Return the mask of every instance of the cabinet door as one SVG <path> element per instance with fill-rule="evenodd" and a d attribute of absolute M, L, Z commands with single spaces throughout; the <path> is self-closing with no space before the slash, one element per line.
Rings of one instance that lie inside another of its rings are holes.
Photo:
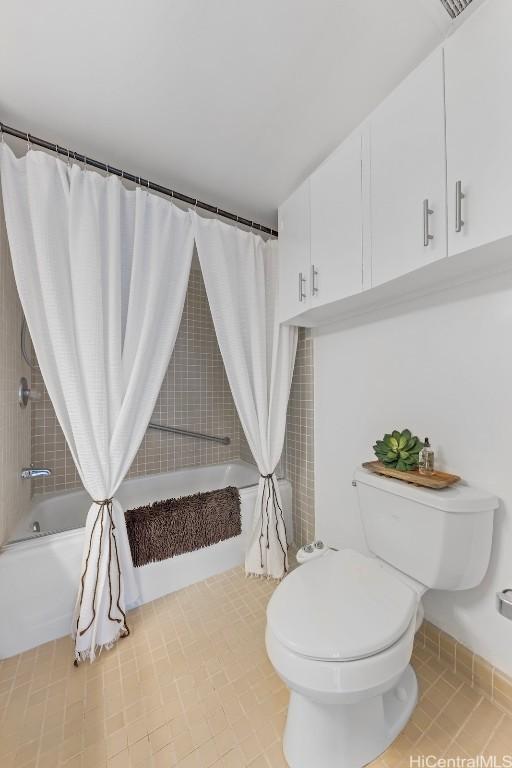
<path fill-rule="evenodd" d="M 372 285 L 380 284 L 446 256 L 446 188 L 443 54 L 439 49 L 413 72 L 379 107 L 370 119 L 371 145 L 371 213 L 372 245 Z"/>
<path fill-rule="evenodd" d="M 448 239 L 449 254 L 454 254 L 512 234 L 512 3 L 508 0 L 493 0 L 475 11 L 445 44 L 447 149 Z"/>
<path fill-rule="evenodd" d="M 357 133 L 347 139 L 339 148 L 310 178 L 311 234 L 311 259 L 310 292 L 312 306 L 321 305 L 360 292 L 362 288 L 362 198 L 361 135 Z"/>
<path fill-rule="evenodd" d="M 278 213 L 279 244 L 278 248 L 279 268 L 279 317 L 281 321 L 285 321 L 303 312 L 309 305 L 310 228 L 309 223 L 310 214 L 309 205 L 309 179 L 295 191 L 281 206 Z"/>

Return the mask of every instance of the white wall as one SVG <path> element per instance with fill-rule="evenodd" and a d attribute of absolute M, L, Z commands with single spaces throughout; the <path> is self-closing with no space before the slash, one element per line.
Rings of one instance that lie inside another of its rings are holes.
<path fill-rule="evenodd" d="M 439 467 L 462 475 L 466 480 L 495 494 L 503 501 L 496 515 L 491 565 L 481 587 L 461 593 L 431 592 L 424 597 L 427 618 L 508 674 L 512 674 L 512 624 L 497 613 L 495 592 L 512 585 L 512 332 L 512 272 L 485 281 L 458 287 L 360 319 L 338 327 L 315 332 L 315 451 L 316 535 L 334 545 L 366 549 L 356 505 L 355 490 L 351 485 L 353 470 L 361 461 L 372 458 L 372 446 L 376 438 L 394 428 L 409 428 L 421 437 L 431 437 Z"/>

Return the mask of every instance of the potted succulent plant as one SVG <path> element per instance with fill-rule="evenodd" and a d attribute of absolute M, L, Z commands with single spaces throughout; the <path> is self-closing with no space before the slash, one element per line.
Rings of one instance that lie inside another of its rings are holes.
<path fill-rule="evenodd" d="M 390 467 L 400 471 L 409 471 L 417 469 L 418 465 L 419 454 L 424 444 L 420 441 L 418 437 L 412 435 L 410 430 L 406 429 L 402 431 L 395 430 L 390 434 L 385 434 L 382 440 L 377 440 L 373 448 L 376 456 L 379 461 L 387 467 Z"/>

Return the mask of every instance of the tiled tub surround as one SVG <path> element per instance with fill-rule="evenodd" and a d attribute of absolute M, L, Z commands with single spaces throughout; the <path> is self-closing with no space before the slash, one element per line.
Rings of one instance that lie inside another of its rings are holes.
<path fill-rule="evenodd" d="M 30 464 L 30 408 L 21 409 L 18 402 L 18 388 L 21 375 L 29 378 L 29 369 L 23 360 L 20 351 L 20 335 L 22 319 L 22 312 L 15 284 L 3 215 L 0 214 L 0 437 L 0 545 L 6 540 L 15 526 L 18 515 L 28 508 L 30 501 L 30 483 L 21 480 L 20 469 Z M 2 202 L 0 197 L 0 211 L 2 211 Z"/>
<path fill-rule="evenodd" d="M 295 544 L 299 547 L 314 539 L 315 531 L 314 488 L 314 453 L 313 440 L 314 418 L 313 385 L 313 342 L 311 330 L 300 327 L 296 359 L 287 414 L 286 437 L 284 457 L 286 476 L 291 482 L 293 493 L 293 515 L 295 538 Z"/>
<path fill-rule="evenodd" d="M 245 441 L 227 379 L 212 320 L 201 272 L 195 268 L 191 271 L 183 315 L 174 350 L 153 412 L 152 421 L 166 425 L 175 425 L 192 430 L 231 438 L 231 444 L 227 446 L 211 442 L 148 430 L 126 477 L 170 471 L 186 467 L 210 465 L 239 458 Z M 32 386 L 42 393 L 41 400 L 32 402 L 32 460 L 35 465 L 52 468 L 52 477 L 32 481 L 33 491 L 37 493 L 76 488 L 82 485 L 39 371 L 32 372 Z M 250 460 L 250 452 L 245 448 L 243 457 Z M 15 341 L 19 348 L 18 335 Z"/>
<path fill-rule="evenodd" d="M 214 464 L 239 458 L 250 463 L 253 459 L 235 408 L 216 337 L 201 272 L 197 269 L 192 269 L 181 323 L 174 351 L 152 417 L 155 423 L 178 425 L 196 431 L 231 437 L 231 444 L 227 446 L 148 429 L 127 476 L 131 477 L 194 466 Z M 293 515 L 296 544 L 300 546 L 314 538 L 313 401 L 313 342 L 310 329 L 300 329 L 295 367 L 288 408 L 285 446 L 278 472 L 290 479 L 293 491 Z M 32 423 L 32 461 L 36 466 L 51 467 L 52 476 L 32 481 L 33 493 L 44 493 L 80 487 L 81 482 L 39 371 L 35 369 L 32 373 L 32 386 L 41 393 L 41 399 L 31 403 Z"/>
<path fill-rule="evenodd" d="M 265 609 L 275 583 L 246 577 L 238 568 L 155 601 L 129 613 L 131 636 L 100 656 L 93 665 L 83 664 L 76 670 L 71 664 L 72 642 L 66 637 L 0 663 L 0 763 L 3 768 L 169 768 L 287 768 L 280 748 L 289 694 L 267 659 L 264 645 Z M 410 760 L 429 755 L 448 758 L 496 755 L 497 763 L 512 750 L 512 712 L 486 696 L 430 646 L 428 624 L 417 636 L 412 660 L 420 686 L 420 700 L 410 722 L 392 746 L 372 764 L 380 768 L 410 768 Z"/>

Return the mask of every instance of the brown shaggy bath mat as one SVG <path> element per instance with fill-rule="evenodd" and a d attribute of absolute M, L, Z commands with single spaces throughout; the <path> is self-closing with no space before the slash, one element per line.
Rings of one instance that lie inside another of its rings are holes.
<path fill-rule="evenodd" d="M 151 562 L 159 561 L 217 543 L 224 540 L 241 534 L 240 496 L 237 487 L 227 487 L 223 489 L 155 502 L 153 504 L 125 511 L 125 516 L 130 547 L 134 566 L 139 567 Z"/>

